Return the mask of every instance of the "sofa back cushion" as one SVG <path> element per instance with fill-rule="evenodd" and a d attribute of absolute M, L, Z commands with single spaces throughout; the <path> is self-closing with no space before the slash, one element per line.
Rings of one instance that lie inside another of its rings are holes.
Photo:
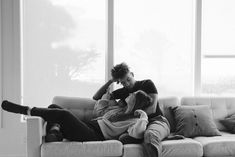
<path fill-rule="evenodd" d="M 171 129 L 170 130 L 171 132 L 175 132 L 175 128 L 176 128 L 174 117 L 171 109 L 169 108 L 171 107 L 175 107 L 180 105 L 179 102 L 178 98 L 174 97 L 167 97 L 165 98 L 159 98 L 159 104 L 162 111 L 163 111 L 163 115 L 166 117 L 170 124 Z"/>
<path fill-rule="evenodd" d="M 84 121 L 87 121 L 93 118 L 95 118 L 95 114 L 94 116 L 93 113 L 94 106 L 96 102 L 95 100 L 88 98 L 73 97 L 59 96 L 55 96 L 53 99 L 52 103 L 55 104 L 59 105 L 65 108 L 70 110 L 80 119 Z"/>
<path fill-rule="evenodd" d="M 181 105 L 208 105 L 212 110 L 212 116 L 215 123 L 219 131 L 226 131 L 227 129 L 221 124 L 220 120 L 235 113 L 235 97 L 182 97 L 181 100 Z"/>
<path fill-rule="evenodd" d="M 59 96 L 55 96 L 53 99 L 52 103 L 55 104 L 59 105 L 65 108 L 70 110 L 79 118 L 84 121 L 87 121 L 91 119 L 97 117 L 93 113 L 94 106 L 96 102 L 95 100 L 88 98 L 73 97 Z M 175 130 L 175 125 L 174 118 L 169 107 L 174 107 L 179 105 L 179 101 L 178 98 L 174 97 L 168 97 L 164 98 L 159 98 L 159 103 L 160 107 L 163 112 L 164 116 L 166 117 L 170 124 L 171 128 L 171 132 L 174 132 Z"/>

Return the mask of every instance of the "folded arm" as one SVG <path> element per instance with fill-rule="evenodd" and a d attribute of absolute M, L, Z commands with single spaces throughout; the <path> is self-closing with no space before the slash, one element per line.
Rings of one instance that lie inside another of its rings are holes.
<path fill-rule="evenodd" d="M 138 139 L 144 138 L 143 137 L 144 133 L 147 127 L 148 121 L 148 117 L 146 113 L 142 110 L 137 110 L 136 109 L 135 114 L 139 114 L 140 116 L 140 117 L 135 124 L 129 127 L 127 131 L 130 136 L 135 138 Z"/>

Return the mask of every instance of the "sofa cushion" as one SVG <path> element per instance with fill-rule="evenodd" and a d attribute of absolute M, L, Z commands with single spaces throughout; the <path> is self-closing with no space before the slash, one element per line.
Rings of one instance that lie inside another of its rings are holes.
<path fill-rule="evenodd" d="M 116 140 L 106 140 L 108 141 L 104 141 L 84 142 L 59 142 L 43 143 L 41 147 L 41 157 L 76 157 L 80 156 L 84 157 L 89 156 L 87 157 L 96 156 L 110 156 L 108 157 L 117 156 L 122 156 L 122 153 L 123 147 L 122 143 Z"/>
<path fill-rule="evenodd" d="M 162 156 L 165 157 L 201 157 L 203 154 L 203 149 L 202 145 L 198 142 L 190 138 L 184 138 L 186 139 L 178 140 L 168 140 L 162 141 Z"/>
<path fill-rule="evenodd" d="M 202 145 L 198 142 L 194 140 L 189 138 L 186 138 L 182 140 L 170 140 L 162 141 L 162 157 L 201 157 L 203 154 L 203 150 Z M 123 157 L 144 157 L 144 149 L 142 145 L 140 144 L 127 144 L 123 146 L 124 151 L 123 153 Z"/>
<path fill-rule="evenodd" d="M 140 144 L 126 144 L 124 145 L 123 146 L 123 157 L 144 157 L 144 149 L 142 145 Z"/>
<path fill-rule="evenodd" d="M 181 100 L 181 105 L 208 105 L 212 110 L 212 115 L 218 130 L 224 131 L 228 130 L 221 124 L 220 120 L 235 113 L 235 97 L 182 97 Z"/>
<path fill-rule="evenodd" d="M 90 98 L 71 97 L 63 96 L 55 96 L 53 99 L 52 103 L 55 104 L 56 104 L 64 108 L 71 110 L 72 112 L 76 116 L 81 120 L 85 121 L 89 121 L 91 119 L 96 117 L 97 116 L 93 114 L 94 104 L 95 106 L 96 101 Z"/>
<path fill-rule="evenodd" d="M 216 136 L 220 135 L 220 133 L 215 124 L 212 117 L 212 112 L 210 108 L 206 105 L 199 105 L 197 106 L 179 106 L 172 108 L 174 115 L 176 123 L 176 134 L 182 135 L 186 137 L 206 136 Z"/>
<path fill-rule="evenodd" d="M 221 132 L 222 136 L 206 137 L 197 137 L 193 139 L 201 143 L 203 147 L 203 155 L 207 157 L 224 156 L 234 156 L 235 154 L 235 134 L 233 134 L 226 132 Z"/>

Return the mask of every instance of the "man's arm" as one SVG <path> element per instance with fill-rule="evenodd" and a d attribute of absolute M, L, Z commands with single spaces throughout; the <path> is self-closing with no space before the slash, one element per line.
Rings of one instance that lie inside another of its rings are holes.
<path fill-rule="evenodd" d="M 144 87 L 144 91 L 152 98 L 152 102 L 150 106 L 150 108 L 149 106 L 146 110 L 146 113 L 149 115 L 153 113 L 157 113 L 159 115 L 163 115 L 163 114 L 158 102 L 158 94 L 157 89 L 155 85 L 152 80 L 147 80 L 145 85 Z"/>
<path fill-rule="evenodd" d="M 101 99 L 102 96 L 106 93 L 109 86 L 114 82 L 113 79 L 111 79 L 103 85 L 95 94 L 93 97 L 94 100 L 98 100 Z"/>
<path fill-rule="evenodd" d="M 147 115 L 149 115 L 156 112 L 157 105 L 158 103 L 157 104 L 158 100 L 158 94 L 152 93 L 154 94 L 149 93 L 151 94 L 147 94 L 152 98 L 152 102 L 150 106 L 150 108 L 149 106 L 146 110 Z"/>

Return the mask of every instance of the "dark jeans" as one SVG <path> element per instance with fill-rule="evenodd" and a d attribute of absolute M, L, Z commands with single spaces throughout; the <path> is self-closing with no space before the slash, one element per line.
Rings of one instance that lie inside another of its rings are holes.
<path fill-rule="evenodd" d="M 92 125 L 85 123 L 78 118 L 70 111 L 66 109 L 60 108 L 51 107 L 49 108 L 41 108 L 33 107 L 31 111 L 31 115 L 33 116 L 37 116 L 41 117 L 46 121 L 51 124 L 53 123 L 57 123 L 60 125 L 62 134 L 63 134 L 63 137 L 71 141 L 81 141 L 79 142 L 88 141 L 97 141 L 104 140 L 104 138 L 99 127 L 98 128 L 98 124 L 95 120 L 93 123 L 95 123 Z"/>

